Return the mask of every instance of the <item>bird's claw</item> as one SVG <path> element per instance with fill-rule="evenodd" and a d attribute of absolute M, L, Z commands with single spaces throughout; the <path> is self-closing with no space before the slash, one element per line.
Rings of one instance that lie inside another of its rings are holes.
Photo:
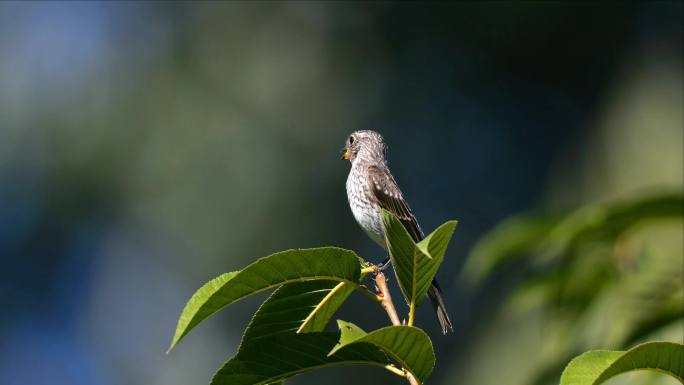
<path fill-rule="evenodd" d="M 383 262 L 377 265 L 376 266 L 376 271 L 378 272 L 382 272 L 388 268 L 390 266 L 391 262 L 390 258 L 386 258 Z"/>

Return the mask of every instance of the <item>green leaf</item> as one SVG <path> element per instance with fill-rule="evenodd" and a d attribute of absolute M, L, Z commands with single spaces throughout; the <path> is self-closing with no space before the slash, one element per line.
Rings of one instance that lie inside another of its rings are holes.
<path fill-rule="evenodd" d="M 169 349 L 170 351 L 178 342 L 184 336 L 199 323 L 222 308 L 249 295 L 276 287 L 291 282 L 299 282 L 309 280 L 329 280 L 354 284 L 358 283 L 360 276 L 360 260 L 354 252 L 340 248 L 330 247 L 323 248 L 288 250 L 262 258 L 248 266 L 241 271 L 223 274 L 204 285 L 193 295 L 185 307 L 179 319 L 175 334 Z"/>
<path fill-rule="evenodd" d="M 432 259 L 443 258 L 446 252 L 447 247 L 458 222 L 454 220 L 452 220 L 441 225 L 434 231 L 417 244 L 418 249 L 424 254 Z"/>
<path fill-rule="evenodd" d="M 227 362 L 217 371 L 212 380 L 211 385 L 242 385 L 269 384 L 318 368 L 339 365 L 366 364 L 383 367 L 390 364 L 386 354 L 376 347 L 369 345 L 359 346 L 329 357 L 328 353 L 340 339 L 339 332 L 321 332 L 333 312 L 320 312 L 316 323 L 310 323 L 309 333 L 296 333 L 300 326 L 308 317 L 312 310 L 339 285 L 334 281 L 317 280 L 287 284 L 276 290 L 262 305 L 256 313 L 246 331 L 237 354 Z"/>
<path fill-rule="evenodd" d="M 407 302 L 419 304 L 426 294 L 443 259 L 447 247 L 457 223 L 456 221 L 450 221 L 443 224 L 423 240 L 417 244 L 412 239 L 398 218 L 388 211 L 382 210 L 383 225 L 385 230 L 386 240 L 397 279 Z"/>
<path fill-rule="evenodd" d="M 267 384 L 304 373 L 314 369 L 334 366 L 355 365 L 363 364 L 384 367 L 389 364 L 387 357 L 378 349 L 369 345 L 357 347 L 328 357 L 327 353 L 334 347 L 339 338 L 339 334 L 330 332 L 317 332 L 304 334 L 289 333 L 275 335 L 268 339 L 268 343 L 247 345 L 234 357 L 218 370 L 212 379 L 211 385 L 258 385 Z"/>
<path fill-rule="evenodd" d="M 650 342 L 635 347 L 627 351 L 607 351 L 603 350 L 591 351 L 582 354 L 571 361 L 565 369 L 561 377 L 560 385 L 597 385 L 617 375 L 628 371 L 646 369 L 658 371 L 672 376 L 684 383 L 684 345 L 670 342 Z"/>
<path fill-rule="evenodd" d="M 341 334 L 339 343 L 330 351 L 330 355 L 341 354 L 350 349 L 365 345 L 374 345 L 381 349 L 398 362 L 421 382 L 425 382 L 435 365 L 435 358 L 431 341 L 427 335 L 419 328 L 407 326 L 392 326 L 383 328 L 367 333 L 354 324 L 344 321 L 338 320 Z"/>
<path fill-rule="evenodd" d="M 298 333 L 304 323 L 309 319 L 320 303 L 338 288 L 339 282 L 328 280 L 313 280 L 309 281 L 290 283 L 280 287 L 262 304 L 253 317 L 244 333 L 239 350 L 244 346 L 265 339 L 276 334 L 291 333 Z M 338 301 L 336 307 L 328 306 L 328 312 L 318 312 L 317 322 L 309 322 L 307 332 L 319 332 L 323 331 L 331 317 L 344 301 Z"/>
<path fill-rule="evenodd" d="M 309 314 L 298 329 L 297 333 L 305 333 L 323 330 L 328 321 L 341 305 L 355 289 L 355 285 L 352 285 L 346 282 L 338 282 L 328 293 L 325 297 L 321 299 L 315 307 Z"/>
<path fill-rule="evenodd" d="M 362 338 L 368 334 L 359 327 L 353 323 L 341 320 L 337 320 L 338 326 L 341 333 L 339 342 L 333 350 L 328 354 L 334 354 L 334 352 L 338 350 L 345 345 L 349 344 Z"/>

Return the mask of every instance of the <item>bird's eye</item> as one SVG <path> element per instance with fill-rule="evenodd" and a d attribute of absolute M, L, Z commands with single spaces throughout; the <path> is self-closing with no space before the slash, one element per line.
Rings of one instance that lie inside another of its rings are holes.
<path fill-rule="evenodd" d="M 354 137 L 352 136 L 350 136 L 348 140 L 350 145 L 353 144 L 354 140 Z"/>

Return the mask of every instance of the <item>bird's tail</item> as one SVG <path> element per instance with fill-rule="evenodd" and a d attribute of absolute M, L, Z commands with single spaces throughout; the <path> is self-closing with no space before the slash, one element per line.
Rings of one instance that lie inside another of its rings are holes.
<path fill-rule="evenodd" d="M 443 335 L 449 332 L 453 332 L 453 328 L 441 295 L 441 290 L 436 280 L 433 280 L 430 288 L 428 291 L 428 295 L 431 301 L 437 315 Z"/>

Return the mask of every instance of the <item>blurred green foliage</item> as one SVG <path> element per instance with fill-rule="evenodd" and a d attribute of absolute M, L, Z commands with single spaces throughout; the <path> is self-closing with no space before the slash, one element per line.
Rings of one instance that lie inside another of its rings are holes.
<path fill-rule="evenodd" d="M 536 371 L 532 384 L 554 384 L 563 367 L 572 357 L 585 350 L 598 347 L 623 350 L 640 341 L 652 339 L 656 336 L 680 342 L 684 323 L 684 284 L 681 236 L 684 205 L 681 193 L 667 193 L 624 201 L 584 206 L 564 214 L 517 216 L 505 221 L 482 238 L 474 247 L 464 271 L 470 283 L 480 283 L 497 269 L 516 268 L 524 270 L 515 289 L 509 292 L 503 306 L 514 312 L 522 312 L 541 307 L 550 326 L 540 351 L 552 353 L 546 363 Z"/>
<path fill-rule="evenodd" d="M 523 385 L 557 356 L 563 327 L 531 292 L 524 307 L 496 305 L 525 264 L 502 267 L 485 291 L 470 293 L 454 278 L 473 242 L 497 222 L 513 213 L 547 209 L 551 211 L 642 195 L 643 190 L 682 189 L 682 4 L 673 2 L 614 4 L 447 2 L 232 2 L 0 2 L 0 252 L 3 262 L 0 292 L 4 311 L 0 317 L 0 384 L 182 385 L 208 382 L 210 374 L 235 350 L 260 298 L 254 295 L 202 326 L 171 356 L 162 354 L 176 317 L 190 292 L 217 273 L 252 263 L 256 257 L 292 247 L 337 244 L 356 250 L 378 262 L 386 256 L 362 234 L 349 212 L 343 187 L 347 167 L 336 156 L 342 141 L 351 130 L 368 127 L 380 130 L 388 140 L 393 171 L 423 226 L 435 226 L 450 212 L 465 224 L 440 269 L 440 278 L 456 333 L 433 341 L 440 360 L 429 383 L 453 385 L 453 378 L 476 385 Z M 287 381 L 299 385 L 345 385 L 354 380 L 380 385 L 397 381 L 376 368 L 331 369 Z M 682 245 L 681 227 L 664 223 L 642 234 L 659 253 Z M 354 295 L 340 309 L 341 317 L 375 330 L 375 314 L 359 312 Z M 429 306 L 422 306 L 415 315 L 432 335 Z M 678 335 L 682 325 L 661 328 L 664 337 Z M 498 352 L 499 371 L 491 371 L 491 351 Z"/>

